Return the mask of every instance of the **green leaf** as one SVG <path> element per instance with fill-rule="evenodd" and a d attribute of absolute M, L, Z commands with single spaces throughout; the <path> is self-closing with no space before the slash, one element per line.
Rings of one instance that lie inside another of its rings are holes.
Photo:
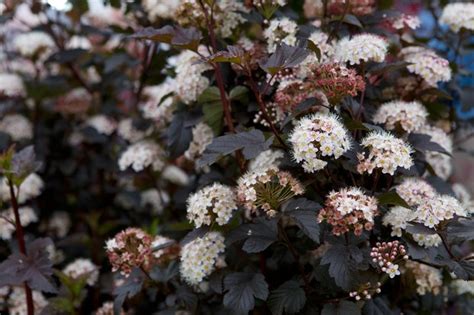
<path fill-rule="evenodd" d="M 395 205 L 404 207 L 409 209 L 411 208 L 405 200 L 395 191 L 388 191 L 390 192 L 383 193 L 377 196 L 377 198 L 379 205 Z"/>
<path fill-rule="evenodd" d="M 203 105 L 203 107 L 204 121 L 211 127 L 215 135 L 219 135 L 222 131 L 223 125 L 223 107 L 219 104 L 207 103 Z"/>
<path fill-rule="evenodd" d="M 361 313 L 360 309 L 359 308 L 355 303 L 347 301 L 341 301 L 336 304 L 325 304 L 322 310 L 321 315 L 360 315 Z"/>
<path fill-rule="evenodd" d="M 214 86 L 212 86 L 205 89 L 198 98 L 198 103 L 200 104 L 209 103 L 218 104 L 216 103 L 221 104 L 221 101 L 220 92 L 218 88 Z"/>
<path fill-rule="evenodd" d="M 313 201 L 309 200 L 305 198 L 300 198 L 289 201 L 285 209 L 285 214 L 293 218 L 300 229 L 310 238 L 315 242 L 319 242 L 320 236 L 320 227 L 317 221 L 317 210 L 321 209 L 321 205 Z"/>
<path fill-rule="evenodd" d="M 242 103 L 244 103 L 248 102 L 248 88 L 244 86 L 235 86 L 230 92 L 230 100 L 234 101 L 238 101 Z"/>
<path fill-rule="evenodd" d="M 273 315 L 290 314 L 294 314 L 300 311 L 304 306 L 306 302 L 306 297 L 305 292 L 297 281 L 291 280 L 284 283 L 276 289 L 271 292 L 268 300 L 268 304 L 271 311 Z"/>
<path fill-rule="evenodd" d="M 224 156 L 242 149 L 243 156 L 248 160 L 254 158 L 261 152 L 267 150 L 273 142 L 273 136 L 266 140 L 262 131 L 255 129 L 235 134 L 224 135 L 220 137 L 214 138 L 212 143 L 207 146 L 201 158 L 197 161 L 197 165 L 200 167 L 207 165 L 211 165 Z"/>
<path fill-rule="evenodd" d="M 227 275 L 224 279 L 224 287 L 227 292 L 224 296 L 223 303 L 226 307 L 239 314 L 246 314 L 255 307 L 255 299 L 257 298 L 262 300 L 266 300 L 268 296 L 268 286 L 263 275 L 259 273 L 238 272 Z"/>

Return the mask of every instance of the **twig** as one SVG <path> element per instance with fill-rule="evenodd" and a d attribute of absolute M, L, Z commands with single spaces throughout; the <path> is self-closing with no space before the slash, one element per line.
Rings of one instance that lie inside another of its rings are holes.
<path fill-rule="evenodd" d="M 21 253 L 26 256 L 27 254 L 23 228 L 21 224 L 21 221 L 19 213 L 19 208 L 17 200 L 17 196 L 15 194 L 14 190 L 14 186 L 11 180 L 8 180 L 8 184 L 9 186 L 11 203 L 13 210 L 15 219 L 16 231 L 16 235 L 19 248 Z M 32 293 L 31 289 L 27 283 L 28 282 L 24 282 L 24 287 L 26 299 L 27 307 L 27 315 L 34 315 L 34 306 Z"/>

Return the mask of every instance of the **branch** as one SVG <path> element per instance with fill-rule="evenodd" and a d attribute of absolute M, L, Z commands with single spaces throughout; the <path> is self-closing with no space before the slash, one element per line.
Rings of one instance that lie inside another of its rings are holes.
<path fill-rule="evenodd" d="M 152 43 L 154 44 L 146 45 L 146 44 L 144 57 L 142 61 L 142 72 L 139 80 L 139 84 L 137 89 L 135 93 L 134 109 L 137 109 L 145 84 L 146 81 L 148 77 L 148 72 L 150 69 L 151 64 L 154 56 L 155 55 L 157 46 L 156 43 Z"/>

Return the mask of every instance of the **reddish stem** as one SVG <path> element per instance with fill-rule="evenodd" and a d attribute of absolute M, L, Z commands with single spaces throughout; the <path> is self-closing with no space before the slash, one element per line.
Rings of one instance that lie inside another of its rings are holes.
<path fill-rule="evenodd" d="M 21 253 L 26 256 L 27 254 L 25 241 L 23 227 L 22 227 L 19 213 L 19 209 L 16 196 L 14 191 L 13 184 L 10 180 L 9 184 L 11 203 L 15 218 L 16 231 L 16 235 L 19 248 Z M 32 292 L 31 288 L 28 286 L 27 282 L 24 282 L 24 288 L 26 297 L 27 307 L 27 315 L 34 315 L 34 306 Z"/>

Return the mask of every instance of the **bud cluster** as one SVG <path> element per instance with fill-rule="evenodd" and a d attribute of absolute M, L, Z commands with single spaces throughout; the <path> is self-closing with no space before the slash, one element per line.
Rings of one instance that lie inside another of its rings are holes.
<path fill-rule="evenodd" d="M 355 291 L 350 292 L 349 295 L 352 299 L 353 298 L 358 301 L 362 299 L 369 300 L 371 299 L 373 295 L 378 294 L 381 292 L 381 284 L 382 283 L 378 282 L 374 285 L 372 283 L 368 282 L 367 283 L 357 290 Z"/>
<path fill-rule="evenodd" d="M 401 257 L 406 260 L 408 257 L 405 247 L 398 242 L 400 241 L 393 241 L 389 242 L 377 242 L 375 247 L 372 248 L 370 255 L 374 263 L 378 264 L 382 271 L 388 274 L 393 279 L 396 275 L 400 275 L 399 266 L 393 262 L 397 260 Z"/>

